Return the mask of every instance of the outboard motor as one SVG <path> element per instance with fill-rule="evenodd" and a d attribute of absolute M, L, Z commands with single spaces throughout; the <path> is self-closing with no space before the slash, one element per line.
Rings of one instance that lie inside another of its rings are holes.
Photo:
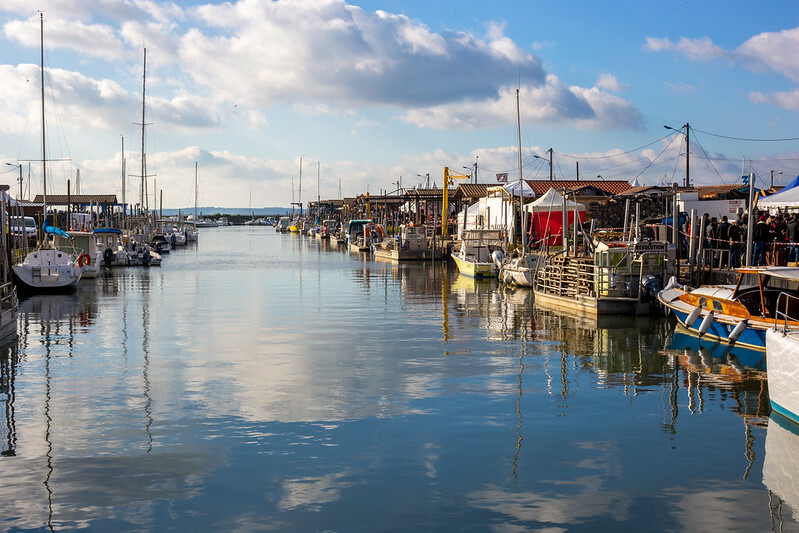
<path fill-rule="evenodd" d="M 652 274 L 647 274 L 642 278 L 641 289 L 642 293 L 641 298 L 641 302 L 652 304 L 657 302 L 657 295 L 663 288 L 661 279 Z"/>
<path fill-rule="evenodd" d="M 103 255 L 103 259 L 105 268 L 110 268 L 112 264 L 113 256 L 113 252 L 111 248 L 109 247 L 104 250 Z"/>
<path fill-rule="evenodd" d="M 142 265 L 148 267 L 149 267 L 151 260 L 150 250 L 148 246 L 145 245 L 142 258 Z"/>
<path fill-rule="evenodd" d="M 503 262 L 504 254 L 503 250 L 499 249 L 496 249 L 491 252 L 491 257 L 493 261 L 498 268 L 501 268 Z"/>

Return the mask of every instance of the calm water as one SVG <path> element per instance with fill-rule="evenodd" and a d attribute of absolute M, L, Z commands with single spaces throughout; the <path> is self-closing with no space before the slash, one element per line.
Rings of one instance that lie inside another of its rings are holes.
<path fill-rule="evenodd" d="M 339 252 L 306 237 L 276 234 L 272 228 L 241 227 L 204 229 L 198 245 L 165 256 L 162 268 L 118 270 L 82 283 L 77 295 L 38 297 L 23 301 L 17 341 L 3 349 L 0 438 L 0 530 L 184 531 L 798 531 L 792 506 L 799 502 L 799 438 L 795 429 L 769 417 L 765 374 L 745 366 L 762 364 L 761 354 L 709 352 L 694 339 L 678 336 L 666 319 L 589 321 L 533 308 L 530 294 L 458 277 L 455 267 L 429 263 L 397 266 Z"/>

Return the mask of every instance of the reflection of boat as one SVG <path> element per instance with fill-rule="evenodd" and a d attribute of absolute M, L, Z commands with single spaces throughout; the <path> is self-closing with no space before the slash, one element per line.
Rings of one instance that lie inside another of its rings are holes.
<path fill-rule="evenodd" d="M 772 414 L 769 420 L 765 440 L 765 455 L 763 467 L 763 483 L 770 492 L 791 508 L 793 519 L 799 521 L 799 427 L 787 420 Z M 783 518 L 778 515 L 775 519 L 781 522 Z M 774 531 L 783 531 L 781 526 Z"/>
<path fill-rule="evenodd" d="M 765 331 L 766 353 L 768 369 L 769 395 L 771 406 L 775 411 L 799 424 L 799 329 L 788 329 L 786 321 L 786 317 L 783 310 L 799 304 L 799 298 L 784 294 L 779 297 L 777 308 L 777 327 Z"/>
<path fill-rule="evenodd" d="M 667 264 L 669 248 L 665 242 L 609 242 L 596 242 L 593 253 L 570 256 L 562 252 L 549 256 L 544 264 L 538 269 L 534 288 L 536 305 L 565 310 L 589 316 L 608 314 L 631 315 L 647 315 L 654 311 L 655 295 L 661 286 Z"/>
<path fill-rule="evenodd" d="M 787 290 L 768 283 L 778 278 L 784 282 L 799 280 L 799 268 L 789 267 L 747 267 L 738 269 L 737 285 L 704 285 L 694 289 L 679 285 L 674 278 L 658 295 L 658 301 L 676 316 L 677 320 L 693 333 L 701 336 L 752 347 L 761 350 L 765 350 L 765 330 L 774 327 L 778 294 Z M 787 315 L 795 318 L 787 323 L 789 328 L 799 328 L 799 322 L 794 319 L 799 316 L 799 300 L 795 300 Z M 755 278 L 756 284 L 743 284 L 747 276 Z"/>
<path fill-rule="evenodd" d="M 700 356 L 707 366 L 712 366 L 711 360 L 726 364 L 731 362 L 738 366 L 743 366 L 759 370 L 766 370 L 765 354 L 761 351 L 743 346 L 737 345 L 730 345 L 717 339 L 699 338 L 691 334 L 683 325 L 677 325 L 667 349 L 683 352 L 690 351 Z"/>
<path fill-rule="evenodd" d="M 453 252 L 451 256 L 455 262 L 461 274 L 471 277 L 494 277 L 497 272 L 497 265 L 492 257 L 493 251 L 502 251 L 503 235 L 503 230 L 485 229 L 469 229 L 463 231 L 461 244 L 457 251 Z"/>
<path fill-rule="evenodd" d="M 0 341 L 12 336 L 16 334 L 17 330 L 18 301 L 16 289 L 12 283 L 5 283 L 0 286 Z"/>

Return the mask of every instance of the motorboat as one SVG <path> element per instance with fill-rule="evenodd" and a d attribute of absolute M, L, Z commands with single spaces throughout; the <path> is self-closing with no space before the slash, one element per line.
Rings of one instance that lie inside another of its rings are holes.
<path fill-rule="evenodd" d="M 122 231 L 115 228 L 95 228 L 93 232 L 96 242 L 96 246 L 101 252 L 103 265 L 107 268 L 114 266 L 128 266 L 128 255 L 122 237 Z"/>
<path fill-rule="evenodd" d="M 764 266 L 760 267 L 747 267 L 736 269 L 738 277 L 736 285 L 726 284 L 703 285 L 696 288 L 680 285 L 674 277 L 658 295 L 658 300 L 667 311 L 674 314 L 677 320 L 693 334 L 718 340 L 752 347 L 761 350 L 765 350 L 766 330 L 775 328 L 777 305 L 781 292 L 798 297 L 799 267 Z M 799 300 L 791 299 L 789 308 L 785 312 L 786 328 L 790 330 L 799 329 Z"/>
<path fill-rule="evenodd" d="M 97 247 L 97 240 L 94 233 L 90 231 L 71 231 L 69 234 L 72 240 L 71 244 L 77 252 L 75 259 L 82 272 L 81 279 L 89 279 L 98 277 L 103 257 L 103 252 Z"/>
<path fill-rule="evenodd" d="M 161 234 L 154 234 L 149 244 L 152 249 L 156 252 L 161 255 L 170 253 L 172 247 L 170 243 L 167 239 L 165 235 Z"/>
<path fill-rule="evenodd" d="M 399 230 L 399 234 L 393 238 L 386 239 L 374 249 L 375 258 L 399 262 L 404 261 L 415 261 L 429 259 L 439 259 L 443 257 L 442 249 L 429 246 L 427 236 L 427 229 L 424 225 L 408 224 L 401 224 Z"/>
<path fill-rule="evenodd" d="M 455 262 L 460 273 L 469 277 L 493 277 L 497 275 L 498 267 L 492 255 L 496 251 L 503 251 L 503 231 L 494 229 L 468 229 L 463 232 L 460 246 L 451 256 Z"/>
<path fill-rule="evenodd" d="M 345 229 L 346 237 L 346 243 L 350 251 L 357 252 L 369 251 L 369 246 L 361 247 L 361 244 L 366 244 L 362 241 L 360 245 L 357 239 L 363 237 L 364 228 L 367 224 L 371 224 L 374 222 L 370 219 L 353 219 L 348 222 Z"/>

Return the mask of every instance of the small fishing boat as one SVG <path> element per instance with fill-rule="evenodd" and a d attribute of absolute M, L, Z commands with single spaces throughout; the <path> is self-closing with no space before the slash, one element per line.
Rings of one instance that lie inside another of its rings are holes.
<path fill-rule="evenodd" d="M 102 250 L 98 249 L 96 237 L 93 232 L 87 231 L 72 231 L 68 233 L 72 239 L 71 245 L 76 250 L 78 254 L 75 260 L 82 272 L 81 279 L 97 278 L 103 258 Z"/>
<path fill-rule="evenodd" d="M 695 335 L 765 350 L 765 335 L 767 330 L 775 326 L 778 299 L 781 293 L 786 292 L 793 296 L 799 296 L 796 285 L 799 280 L 799 268 L 767 266 L 763 267 L 746 267 L 737 269 L 738 279 L 735 285 L 722 284 L 701 286 L 693 289 L 680 285 L 674 277 L 658 295 L 658 300 L 665 309 L 674 314 L 679 323 Z M 792 300 L 786 315 L 786 326 L 789 330 L 799 329 L 799 300 Z"/>
<path fill-rule="evenodd" d="M 461 243 L 457 250 L 451 256 L 455 262 L 460 273 L 469 277 L 495 277 L 498 269 L 494 252 L 503 250 L 503 231 L 492 229 L 468 229 L 463 232 Z"/>
<path fill-rule="evenodd" d="M 394 238 L 384 240 L 380 245 L 375 247 L 374 252 L 375 258 L 395 262 L 424 260 L 429 259 L 439 259 L 443 257 L 442 249 L 429 246 L 425 226 L 412 224 L 401 224 L 399 230 L 399 234 Z"/>
<path fill-rule="evenodd" d="M 783 293 L 778 298 L 776 310 L 776 326 L 765 331 L 767 369 L 769 389 L 769 399 L 773 410 L 796 423 L 799 423 L 799 329 L 790 327 L 790 311 L 799 309 L 799 297 Z"/>
<path fill-rule="evenodd" d="M 359 252 L 368 251 L 369 247 L 361 248 L 358 242 L 358 239 L 363 236 L 365 226 L 374 222 L 369 219 L 354 219 L 349 221 L 344 229 L 346 236 L 346 243 L 350 251 Z"/>
<path fill-rule="evenodd" d="M 122 239 L 122 231 L 115 228 L 97 228 L 93 230 L 96 241 L 96 247 L 101 251 L 103 264 L 107 268 L 114 266 L 128 266 L 128 257 L 125 246 Z"/>

